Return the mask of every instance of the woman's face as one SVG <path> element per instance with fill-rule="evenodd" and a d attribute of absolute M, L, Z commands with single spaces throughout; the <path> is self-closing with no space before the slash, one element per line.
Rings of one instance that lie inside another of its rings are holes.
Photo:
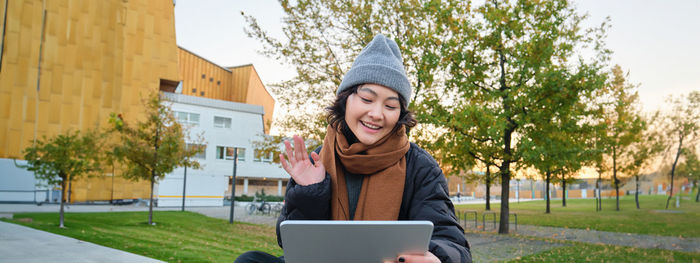
<path fill-rule="evenodd" d="M 375 84 L 363 84 L 358 88 L 356 93 L 351 94 L 348 98 L 346 103 L 345 120 L 349 128 L 361 143 L 368 145 L 373 144 L 393 130 L 400 116 L 400 105 L 398 93 L 391 89 L 381 85 Z"/>

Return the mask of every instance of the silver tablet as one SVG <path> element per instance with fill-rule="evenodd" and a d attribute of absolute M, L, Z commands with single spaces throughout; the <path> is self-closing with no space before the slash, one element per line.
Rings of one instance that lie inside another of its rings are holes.
<path fill-rule="evenodd" d="M 432 222 L 428 221 L 336 221 L 288 220 L 280 223 L 280 230 L 284 253 L 285 262 L 290 263 L 363 262 L 373 262 L 394 261 L 399 254 L 422 254 L 427 251 L 433 228 Z"/>

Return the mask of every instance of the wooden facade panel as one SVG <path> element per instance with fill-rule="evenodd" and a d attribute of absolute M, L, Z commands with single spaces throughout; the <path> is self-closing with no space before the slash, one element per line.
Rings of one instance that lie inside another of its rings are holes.
<path fill-rule="evenodd" d="M 40 77 L 41 79 L 40 84 L 39 95 L 39 99 L 41 100 L 48 101 L 52 92 L 53 86 L 52 84 L 53 74 L 52 70 L 48 70 L 42 69 Z"/>
<path fill-rule="evenodd" d="M 4 4 L 0 4 L 0 14 L 4 14 L 3 15 L 4 18 L 5 10 L 5 4 L 3 3 Z M 5 32 L 4 27 L 5 27 L 5 23 L 0 23 L 0 32 Z M 5 0 L 7 1 L 9 0 Z"/>
<path fill-rule="evenodd" d="M 10 23 L 7 23 L 7 27 L 8 31 L 6 33 L 5 43 L 4 41 L 5 46 L 3 50 L 3 57 L 2 62 L 4 65 L 11 64 L 18 64 L 19 59 L 19 50 L 20 40 L 18 31 L 10 31 Z M 4 72 L 6 67 L 3 67 Z"/>
<path fill-rule="evenodd" d="M 44 133 L 48 132 L 48 127 L 50 115 L 50 106 L 49 102 L 40 100 L 39 103 L 38 110 L 39 110 L 38 114 L 38 118 L 37 122 L 38 126 L 38 131 Z"/>
<path fill-rule="evenodd" d="M 8 138 L 14 138 L 11 140 L 7 140 L 7 157 L 17 157 L 21 156 L 21 153 L 20 142 L 23 138 L 22 139 L 22 134 L 20 131 L 19 125 L 13 127 L 19 127 L 17 128 L 9 128 L 7 135 Z M 15 125 L 14 123 L 10 123 L 10 126 Z"/>
<path fill-rule="evenodd" d="M 231 100 L 237 102 L 245 102 L 249 86 L 248 86 L 250 81 L 251 73 L 252 66 L 244 66 L 232 68 L 232 85 L 237 88 L 232 90 L 233 94 L 231 94 Z"/>
<path fill-rule="evenodd" d="M 218 66 L 183 49 L 179 49 L 179 69 L 183 82 L 183 94 L 231 101 L 226 95 L 231 86 L 227 86 L 227 79 L 230 79 L 230 72 L 227 70 Z"/>
<path fill-rule="evenodd" d="M 56 103 L 58 100 L 59 95 L 51 95 L 53 103 L 49 103 L 50 106 L 48 122 L 52 124 L 59 124 L 61 119 L 61 113 L 63 109 L 61 103 Z"/>
<path fill-rule="evenodd" d="M 33 122 L 35 121 L 36 109 L 36 103 L 35 96 L 25 96 L 23 105 L 24 105 L 23 113 L 23 117 L 22 118 L 24 122 Z"/>
<path fill-rule="evenodd" d="M 150 186 L 147 181 L 134 182 L 125 179 L 119 176 L 98 176 L 74 181 L 72 190 L 73 194 L 72 198 L 72 202 L 99 201 L 107 201 L 115 199 L 132 199 L 137 198 L 146 199 L 150 197 Z"/>
<path fill-rule="evenodd" d="M 78 124 L 78 119 L 80 115 L 78 107 L 74 104 L 72 103 L 68 103 L 70 104 L 62 104 L 62 109 L 59 122 L 60 124 L 69 126 Z"/>
<path fill-rule="evenodd" d="M 63 67 L 59 66 L 58 66 L 51 68 L 51 83 L 50 87 L 51 93 L 57 95 L 62 93 L 63 73 Z"/>
<path fill-rule="evenodd" d="M 12 93 L 12 91 L 15 87 L 14 83 L 14 79 L 6 78 L 2 78 L 0 77 L 0 93 L 7 93 L 8 95 Z M 5 63 L 4 59 L 3 62 L 3 67 L 0 72 L 0 76 L 4 75 L 13 76 L 15 76 L 17 71 L 17 67 L 11 67 L 10 68 L 9 63 Z M 0 111 L 0 115 L 4 114 Z"/>
<path fill-rule="evenodd" d="M 270 127 L 272 120 L 275 101 L 265 88 L 259 76 L 251 65 L 251 72 L 249 80 L 247 97 L 246 98 L 245 103 L 251 104 L 260 105 L 264 107 L 264 112 L 263 121 L 265 128 L 265 133 L 269 133 Z"/>
<path fill-rule="evenodd" d="M 10 93 L 2 91 L 0 91 L 0 123 L 6 123 L 6 120 L 9 118 L 11 105 L 11 97 Z"/>
<path fill-rule="evenodd" d="M 8 145 L 7 140 L 0 140 L 0 156 L 16 157 L 20 157 L 18 155 L 12 156 L 8 154 Z M 0 121 L 0 138 L 7 138 L 8 136 L 8 126 L 6 122 L 2 121 Z M 2 95 L 1 93 L 0 96 Z"/>
<path fill-rule="evenodd" d="M 24 96 L 20 93 L 14 92 L 11 96 L 9 120 L 8 125 L 14 129 L 21 129 L 23 106 Z"/>
<path fill-rule="evenodd" d="M 6 33 L 13 32 L 20 32 L 20 22 L 21 14 L 22 14 L 21 10 L 23 7 L 24 3 L 21 1 L 11 1 L 13 2 L 8 2 L 7 19 L 7 28 Z M 12 12 L 9 11 L 12 10 Z"/>

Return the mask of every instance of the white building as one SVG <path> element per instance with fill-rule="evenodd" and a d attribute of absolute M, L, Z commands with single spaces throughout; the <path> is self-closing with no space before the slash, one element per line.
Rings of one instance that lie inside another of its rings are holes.
<path fill-rule="evenodd" d="M 221 206 L 225 195 L 230 195 L 231 184 L 233 173 L 233 161 L 234 149 L 238 148 L 238 160 L 236 176 L 237 181 L 236 195 L 253 195 L 257 190 L 265 188 L 266 194 L 283 195 L 289 176 L 278 164 L 272 163 L 272 156 L 265 158 L 254 158 L 255 152 L 253 141 L 259 140 L 264 131 L 263 124 L 264 111 L 262 106 L 211 99 L 167 92 L 162 92 L 165 100 L 169 102 L 175 116 L 180 122 L 189 126 L 190 138 L 201 134 L 205 143 L 205 151 L 196 157 L 198 161 L 202 166 L 201 170 L 187 169 L 186 187 L 185 192 L 185 206 Z M 158 183 L 157 190 L 158 206 L 182 206 L 183 185 L 185 174 L 185 167 L 177 168 Z"/>

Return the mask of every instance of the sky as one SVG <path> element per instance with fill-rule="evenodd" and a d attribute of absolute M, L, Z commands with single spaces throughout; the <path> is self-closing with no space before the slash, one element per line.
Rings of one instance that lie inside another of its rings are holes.
<path fill-rule="evenodd" d="M 700 91 L 700 14 L 700 1 L 694 0 L 653 1 L 649 0 L 580 0 L 574 2 L 579 12 L 587 12 L 589 16 L 584 25 L 588 27 L 599 25 L 606 17 L 610 17 L 611 27 L 608 32 L 607 45 L 613 52 L 611 63 L 620 65 L 629 75 L 630 82 L 639 85 L 640 102 L 644 111 L 651 112 L 664 107 L 666 96 L 685 94 L 693 90 Z M 277 0 L 176 0 L 175 19 L 177 44 L 221 66 L 229 66 L 253 64 L 262 80 L 267 85 L 294 77 L 293 68 L 259 54 L 261 44 L 244 33 L 245 24 L 241 11 L 254 16 L 265 30 L 273 37 L 283 37 L 281 20 L 284 14 Z"/>

